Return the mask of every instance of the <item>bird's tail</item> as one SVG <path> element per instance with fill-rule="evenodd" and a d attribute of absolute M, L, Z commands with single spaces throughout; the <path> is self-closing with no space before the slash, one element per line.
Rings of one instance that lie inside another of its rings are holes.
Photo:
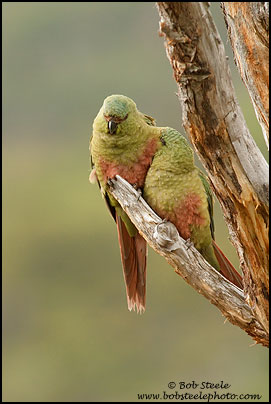
<path fill-rule="evenodd" d="M 215 254 L 218 262 L 220 266 L 220 270 L 223 276 L 233 283 L 241 289 L 243 289 L 243 283 L 241 275 L 237 272 L 231 263 L 226 257 L 218 246 L 213 239 L 213 245 Z"/>
<path fill-rule="evenodd" d="M 146 266 L 147 244 L 144 238 L 137 232 L 135 236 L 131 237 L 128 232 L 125 225 L 120 216 L 116 215 L 116 221 L 117 225 L 123 271 L 124 279 L 126 287 L 126 291 L 128 307 L 129 310 L 137 310 L 137 312 L 141 313 L 145 311 L 146 297 Z"/>

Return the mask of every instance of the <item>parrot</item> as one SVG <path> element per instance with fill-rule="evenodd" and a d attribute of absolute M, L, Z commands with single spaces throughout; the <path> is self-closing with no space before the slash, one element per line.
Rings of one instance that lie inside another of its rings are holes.
<path fill-rule="evenodd" d="M 141 313 L 145 311 L 146 301 L 146 269 L 147 243 L 120 205 L 110 193 L 108 185 L 108 181 L 119 175 L 141 192 L 142 196 L 152 209 L 163 219 L 169 221 L 175 225 L 181 237 L 186 240 L 190 240 L 208 263 L 239 288 L 243 289 L 242 278 L 214 241 L 213 198 L 210 186 L 203 172 L 195 165 L 193 151 L 185 137 L 176 130 L 169 127 L 158 127 L 154 118 L 139 111 L 134 101 L 123 95 L 111 95 L 106 98 L 93 123 L 93 129 L 90 141 L 90 150 L 91 172 L 89 178 L 90 183 L 98 182 L 102 195 L 111 214 L 116 223 L 125 285 L 128 309 Z"/>

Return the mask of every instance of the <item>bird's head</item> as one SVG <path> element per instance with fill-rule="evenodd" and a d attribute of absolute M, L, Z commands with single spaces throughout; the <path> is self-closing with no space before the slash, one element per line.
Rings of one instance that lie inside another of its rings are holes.
<path fill-rule="evenodd" d="M 125 96 L 121 95 L 111 95 L 105 99 L 102 108 L 100 112 L 102 113 L 102 117 L 106 123 L 106 130 L 109 135 L 113 135 L 117 133 L 120 129 L 128 124 L 132 115 L 136 112 L 136 105 L 133 100 Z"/>

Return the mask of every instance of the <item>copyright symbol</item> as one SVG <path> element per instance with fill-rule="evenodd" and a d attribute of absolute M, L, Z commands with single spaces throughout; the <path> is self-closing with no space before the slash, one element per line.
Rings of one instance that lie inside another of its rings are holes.
<path fill-rule="evenodd" d="M 176 387 L 176 383 L 172 381 L 173 382 L 170 382 L 169 381 L 168 386 L 170 389 L 174 389 Z"/>

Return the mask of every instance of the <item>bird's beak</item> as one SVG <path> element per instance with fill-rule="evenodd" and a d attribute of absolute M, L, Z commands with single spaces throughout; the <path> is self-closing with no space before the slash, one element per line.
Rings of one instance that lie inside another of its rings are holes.
<path fill-rule="evenodd" d="M 108 129 L 111 135 L 115 133 L 117 129 L 118 125 L 118 123 L 111 119 L 111 120 L 108 121 Z"/>

